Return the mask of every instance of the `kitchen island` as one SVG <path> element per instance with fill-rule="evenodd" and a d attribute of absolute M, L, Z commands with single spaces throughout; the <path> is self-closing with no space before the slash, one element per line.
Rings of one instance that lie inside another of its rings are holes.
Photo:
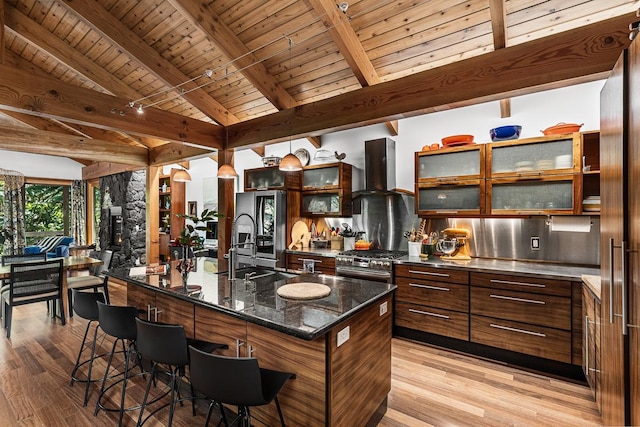
<path fill-rule="evenodd" d="M 173 266 L 166 274 L 140 274 L 127 268 L 116 268 L 107 273 L 111 281 L 126 283 L 128 304 L 144 309 L 149 319 L 169 323 L 179 323 L 184 326 L 188 336 L 226 344 L 230 347 L 222 353 L 231 356 L 257 356 L 261 367 L 296 373 L 296 378 L 288 382 L 279 395 L 286 422 L 291 425 L 320 426 L 375 425 L 385 412 L 387 395 L 390 389 L 392 317 L 394 285 L 318 274 L 294 275 L 276 272 L 263 276 L 261 271 L 250 280 L 229 280 L 226 275 L 217 273 L 214 259 L 199 258 L 195 270 L 188 275 L 192 292 L 183 293 L 180 275 Z M 282 299 L 276 292 L 283 285 L 304 282 L 319 283 L 329 287 L 331 293 L 323 298 L 308 300 Z M 274 404 L 252 410 L 252 414 L 265 425 L 276 425 L 278 418 Z"/>

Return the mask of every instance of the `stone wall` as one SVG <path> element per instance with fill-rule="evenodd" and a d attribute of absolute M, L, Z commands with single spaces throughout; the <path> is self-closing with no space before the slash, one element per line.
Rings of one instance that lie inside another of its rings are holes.
<path fill-rule="evenodd" d="M 99 237 L 99 246 L 101 250 L 113 250 L 113 258 L 111 267 L 133 266 L 138 264 L 146 264 L 146 250 L 146 172 L 144 171 L 126 172 L 100 178 L 100 189 L 102 197 L 102 207 Z M 111 241 L 110 207 L 121 207 L 122 217 L 122 243 L 115 246 Z"/>

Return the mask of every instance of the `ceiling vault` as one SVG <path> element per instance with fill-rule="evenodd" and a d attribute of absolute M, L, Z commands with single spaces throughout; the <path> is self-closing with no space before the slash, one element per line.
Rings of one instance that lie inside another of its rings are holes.
<path fill-rule="evenodd" d="M 555 3 L 552 9 L 545 2 L 494 0 L 369 1 L 303 0 L 187 1 L 173 0 L 1 0 L 0 5 L 0 111 L 1 149 L 64 156 L 86 165 L 86 176 L 209 157 L 232 160 L 234 150 L 251 150 L 264 158 L 266 145 L 304 138 L 319 149 L 322 134 L 383 122 L 390 135 L 398 135 L 398 119 L 490 101 L 499 103 L 501 118 L 511 117 L 511 97 L 606 78 L 621 50 L 629 45 L 628 24 L 635 21 L 637 5 L 631 0 L 585 0 Z M 37 139 L 38 144 L 26 144 L 27 138 Z"/>

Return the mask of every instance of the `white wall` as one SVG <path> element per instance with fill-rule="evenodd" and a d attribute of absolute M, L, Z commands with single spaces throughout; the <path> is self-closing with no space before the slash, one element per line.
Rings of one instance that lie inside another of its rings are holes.
<path fill-rule="evenodd" d="M 24 153 L 0 150 L 0 168 L 19 171 L 28 177 L 73 180 L 78 180 L 82 179 L 82 169 L 84 165 L 68 158 L 35 154 Z"/>

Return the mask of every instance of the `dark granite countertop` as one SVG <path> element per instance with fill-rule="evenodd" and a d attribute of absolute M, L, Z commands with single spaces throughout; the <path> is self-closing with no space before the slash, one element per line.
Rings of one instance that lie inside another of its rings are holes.
<path fill-rule="evenodd" d="M 406 256 L 393 261 L 400 264 L 406 263 L 424 265 L 436 268 L 449 268 L 470 271 L 533 276 L 543 278 L 576 280 L 580 281 L 583 274 L 600 276 L 600 269 L 586 266 L 559 264 L 536 262 L 493 259 L 474 258 L 468 261 L 451 261 L 443 260 L 438 257 L 431 257 L 425 260 L 419 257 L 412 257 Z"/>
<path fill-rule="evenodd" d="M 229 280 L 226 275 L 217 273 L 217 261 L 211 258 L 199 257 L 196 270 L 190 273 L 188 284 L 202 286 L 201 292 L 188 295 L 169 289 L 182 284 L 179 272 L 175 271 L 175 267 L 164 275 L 153 274 L 131 276 L 129 268 L 117 268 L 107 271 L 107 275 L 129 283 L 152 289 L 203 306 L 226 313 L 232 316 L 307 340 L 312 340 L 328 332 L 336 325 L 379 300 L 396 289 L 396 285 L 320 274 L 286 275 L 277 271 L 278 276 L 255 280 L 255 287 L 245 283 L 243 279 Z M 323 298 L 303 301 L 280 298 L 275 291 L 287 283 L 311 282 L 327 285 L 331 290 L 330 295 Z"/>

